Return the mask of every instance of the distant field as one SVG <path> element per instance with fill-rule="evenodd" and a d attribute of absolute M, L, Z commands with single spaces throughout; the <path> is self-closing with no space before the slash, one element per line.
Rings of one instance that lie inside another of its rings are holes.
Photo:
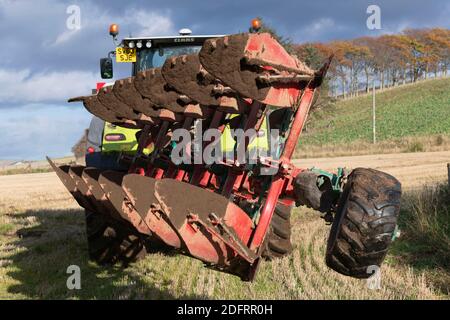
<path fill-rule="evenodd" d="M 372 99 L 370 95 L 338 102 L 331 106 L 314 112 L 300 140 L 297 155 L 311 155 L 329 152 L 340 155 L 347 154 L 393 152 L 428 151 L 448 150 L 450 146 L 450 78 L 424 81 L 419 83 L 391 89 L 376 94 L 377 108 L 376 119 L 378 145 L 372 146 Z"/>
<path fill-rule="evenodd" d="M 0 176 L 5 175 L 29 174 L 34 173 L 40 173 L 51 172 L 53 171 L 49 164 L 46 160 L 33 161 L 15 162 L 10 161 L 0 160 Z M 75 158 L 72 156 L 67 157 L 52 159 L 56 164 L 60 164 L 75 163 Z"/>

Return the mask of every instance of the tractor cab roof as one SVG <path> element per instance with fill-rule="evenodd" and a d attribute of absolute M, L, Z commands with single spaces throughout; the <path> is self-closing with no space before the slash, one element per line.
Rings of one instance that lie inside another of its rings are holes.
<path fill-rule="evenodd" d="M 130 37 L 122 39 L 122 44 L 124 47 L 131 48 L 143 49 L 147 48 L 165 46 L 190 45 L 202 45 L 206 39 L 221 37 L 225 35 L 194 35 L 188 34 L 190 35 L 167 36 L 145 37 Z"/>

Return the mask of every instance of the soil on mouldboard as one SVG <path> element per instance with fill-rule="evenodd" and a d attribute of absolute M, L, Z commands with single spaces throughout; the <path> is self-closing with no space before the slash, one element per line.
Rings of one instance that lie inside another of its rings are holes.
<path fill-rule="evenodd" d="M 150 100 L 155 105 L 161 108 L 167 108 L 167 109 L 177 113 L 182 113 L 186 105 L 180 101 L 180 93 L 170 87 L 161 74 L 161 68 L 154 68 L 138 73 L 134 79 L 134 83 L 135 87 L 139 93 Z"/>
<path fill-rule="evenodd" d="M 257 100 L 264 100 L 269 90 L 269 87 L 259 87 L 256 79 L 259 75 L 258 70 L 253 67 L 246 65 L 242 62 L 247 43 L 249 38 L 248 34 L 239 34 L 222 38 L 207 40 L 204 45 L 199 54 L 201 64 L 205 67 L 206 70 L 243 96 Z M 228 43 L 225 45 L 225 39 L 228 39 Z"/>
<path fill-rule="evenodd" d="M 105 87 L 100 90 L 97 95 L 99 101 L 110 110 L 115 111 L 117 116 L 132 120 L 137 120 L 139 115 L 130 107 L 118 99 L 112 90 L 112 87 L 108 86 L 110 87 Z"/>
<path fill-rule="evenodd" d="M 202 67 L 201 66 L 198 55 L 194 54 L 195 55 L 188 55 L 172 58 L 166 61 L 162 68 L 162 74 L 166 81 L 180 92 L 188 96 L 197 102 L 204 105 L 219 105 L 219 101 L 215 95 L 213 95 L 213 88 L 214 90 L 216 80 L 213 76 L 206 72 L 203 75 L 200 71 Z"/>
<path fill-rule="evenodd" d="M 148 116 L 154 116 L 154 112 L 153 107 L 156 107 L 150 100 L 143 97 L 136 89 L 134 85 L 134 77 L 130 77 L 116 81 L 113 87 L 113 92 L 117 98 L 130 107 Z"/>

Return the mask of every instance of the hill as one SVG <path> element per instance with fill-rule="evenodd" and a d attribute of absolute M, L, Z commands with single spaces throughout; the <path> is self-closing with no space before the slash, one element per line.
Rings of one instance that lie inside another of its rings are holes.
<path fill-rule="evenodd" d="M 297 156 L 358 154 L 371 153 L 421 151 L 435 151 L 450 148 L 450 78 L 429 80 L 393 88 L 376 94 L 376 108 L 377 145 L 372 145 L 372 95 L 366 95 L 351 99 L 338 101 L 329 106 L 312 113 L 304 132 L 300 140 L 297 152 Z"/>

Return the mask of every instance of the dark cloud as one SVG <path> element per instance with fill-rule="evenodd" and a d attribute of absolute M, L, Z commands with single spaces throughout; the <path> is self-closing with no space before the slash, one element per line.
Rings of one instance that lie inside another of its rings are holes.
<path fill-rule="evenodd" d="M 427 3 L 417 0 L 363 0 L 329 1 L 322 0 L 272 1 L 255 0 L 245 1 L 200 1 L 196 0 L 182 1 L 167 0 L 137 1 L 97 0 L 70 0 L 66 1 L 50 0 L 0 0 L 0 42 L 2 46 L 0 57 L 0 108 L 18 123 L 27 119 L 27 115 L 35 133 L 47 137 L 40 140 L 38 149 L 20 147 L 29 136 L 24 136 L 20 131 L 21 126 L 8 126 L 8 140 L 8 145 L 0 144 L 0 157 L 42 157 L 47 141 L 53 155 L 68 153 L 71 145 L 78 137 L 78 132 L 87 124 L 88 114 L 81 105 L 75 106 L 77 120 L 71 124 L 67 117 L 75 113 L 66 103 L 68 97 L 89 93 L 95 82 L 100 80 L 98 72 L 98 60 L 115 47 L 107 31 L 108 25 L 113 22 L 120 23 L 122 36 L 135 35 L 145 33 L 149 35 L 175 34 L 179 28 L 188 27 L 196 34 L 227 34 L 246 31 L 252 18 L 258 16 L 282 35 L 297 42 L 355 38 L 359 36 L 398 32 L 405 28 L 450 27 L 450 4 L 448 0 L 434 0 Z M 366 28 L 366 8 L 371 4 L 380 5 L 383 30 L 371 31 Z M 68 5 L 78 5 L 81 10 L 81 30 L 71 32 L 66 26 Z M 130 65 L 116 66 L 116 77 L 121 78 L 130 74 Z M 62 132 L 49 131 L 46 127 L 53 124 Z"/>
<path fill-rule="evenodd" d="M 150 6 L 147 1 L 134 1 L 132 6 L 143 8 L 171 9 L 174 20 L 179 27 L 193 25 L 196 32 L 203 33 L 230 33 L 246 30 L 251 19 L 256 16 L 260 16 L 285 35 L 290 36 L 296 41 L 305 40 L 323 40 L 352 37 L 370 33 L 366 26 L 367 15 L 366 10 L 368 6 L 374 4 L 381 7 L 384 29 L 395 30 L 407 23 L 412 27 L 420 27 L 437 26 L 450 27 L 450 22 L 448 18 L 450 8 L 448 0 L 435 0 L 431 3 L 427 4 L 419 0 L 357 0 L 335 1 L 325 0 L 305 1 L 263 1 L 259 0 L 243 1 L 189 1 L 153 0 Z M 322 18 L 329 18 L 335 21 L 337 28 L 330 28 L 324 31 L 318 36 L 308 34 L 308 28 Z M 102 0 L 98 2 L 113 12 L 121 12 L 128 4 L 124 5 L 119 2 Z"/>
<path fill-rule="evenodd" d="M 52 0 L 34 1 L 26 0 L 22 1 L 0 0 L 0 30 L 8 30 L 0 34 L 0 41 L 4 49 L 0 51 L 0 68 L 19 69 L 29 68 L 31 72 L 80 70 L 98 72 L 98 59 L 114 47 L 107 33 L 108 24 L 114 21 L 121 24 L 122 36 L 139 33 L 145 30 L 152 30 L 154 34 L 165 31 L 173 34 L 182 27 L 190 27 L 196 34 L 224 34 L 246 31 L 252 18 L 259 16 L 283 35 L 297 42 L 308 41 L 323 41 L 389 32 L 395 32 L 406 27 L 429 27 L 436 26 L 449 27 L 450 3 L 446 0 L 434 0 L 432 4 L 424 5 L 423 1 L 413 0 L 388 0 L 368 1 L 364 0 L 332 1 L 317 0 L 313 1 L 184 1 L 162 0 L 145 1 L 141 0 L 130 2 L 105 0 L 95 1 L 62 1 Z M 381 9 L 383 30 L 379 31 L 369 31 L 366 26 L 366 10 L 369 4 L 379 5 Z M 74 4 L 81 7 L 82 29 L 74 33 L 66 29 L 67 7 Z M 129 69 L 122 66 L 123 73 L 128 73 Z"/>

